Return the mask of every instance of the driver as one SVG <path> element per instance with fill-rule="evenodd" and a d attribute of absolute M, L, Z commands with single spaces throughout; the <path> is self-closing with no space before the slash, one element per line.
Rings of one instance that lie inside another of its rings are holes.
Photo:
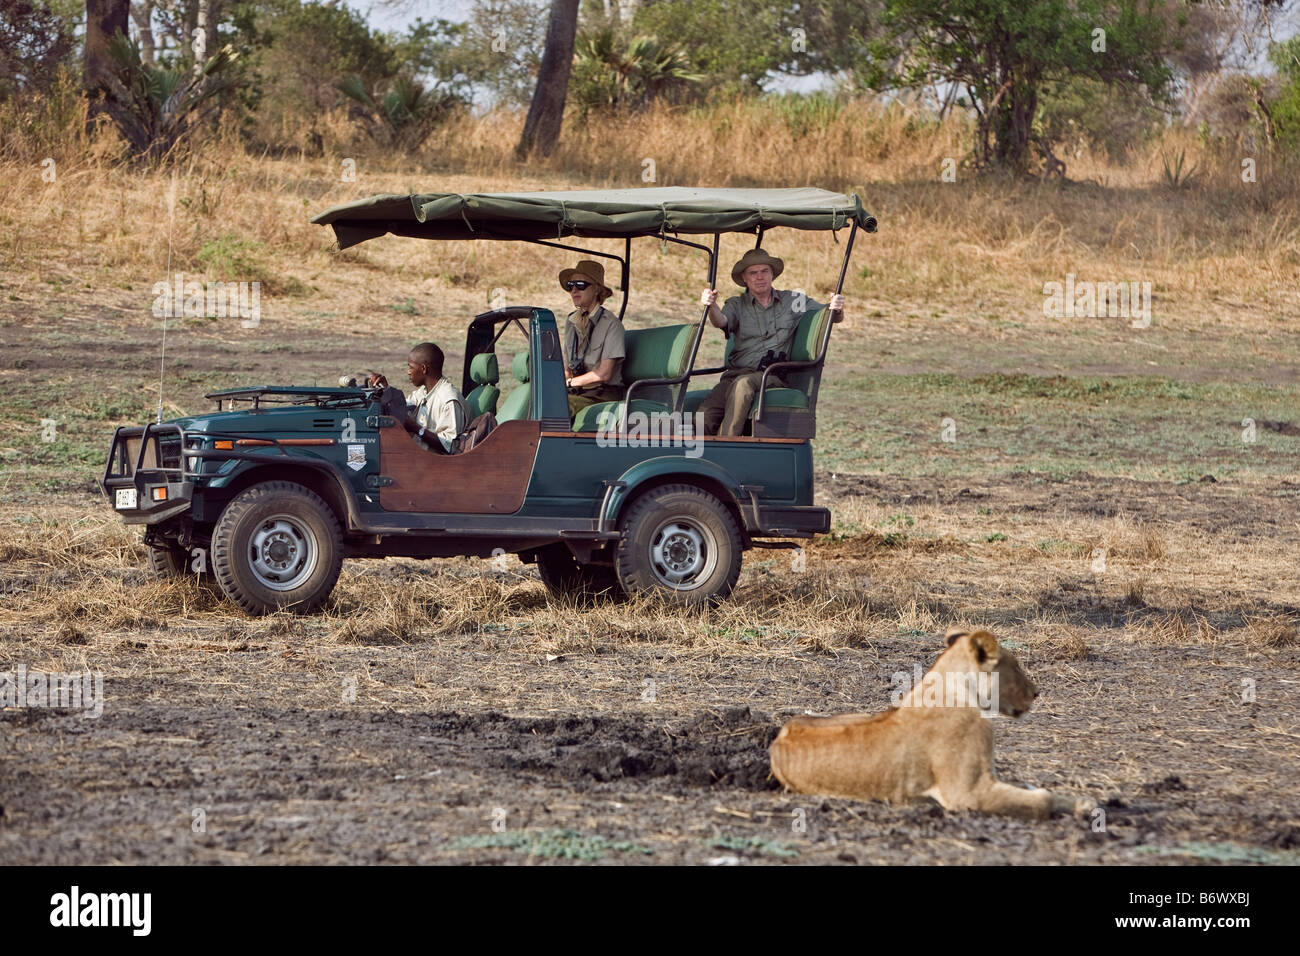
<path fill-rule="evenodd" d="M 621 400 L 626 390 L 622 375 L 622 365 L 626 355 L 624 326 L 617 316 L 600 304 L 612 295 L 612 290 L 604 284 L 604 266 L 592 260 L 580 260 L 574 268 L 560 270 L 559 279 L 562 288 L 571 295 L 574 307 L 565 324 L 564 337 L 567 360 L 565 372 L 570 420 L 583 408 L 593 404 Z"/>
<path fill-rule="evenodd" d="M 367 382 L 387 389 L 382 398 L 385 412 L 401 420 L 416 442 L 427 446 L 438 453 L 454 454 L 456 438 L 464 431 L 468 417 L 466 404 L 458 388 L 443 375 L 444 353 L 436 344 L 426 342 L 415 346 L 410 352 L 407 365 L 409 381 L 417 388 L 402 402 L 400 391 L 390 386 L 384 375 L 372 373 Z"/>

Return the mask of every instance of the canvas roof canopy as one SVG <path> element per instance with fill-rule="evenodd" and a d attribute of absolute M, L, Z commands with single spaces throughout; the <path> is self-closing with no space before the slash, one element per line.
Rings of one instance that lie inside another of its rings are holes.
<path fill-rule="evenodd" d="M 379 195 L 329 209 L 312 219 L 312 223 L 333 226 L 341 250 L 385 234 L 432 239 L 494 239 L 553 240 L 573 236 L 587 238 L 625 238 L 671 234 L 711 234 L 717 232 L 748 232 L 780 226 L 809 230 L 836 230 L 855 223 L 869 233 L 876 231 L 876 219 L 864 210 L 858 197 L 809 187 L 781 189 L 713 189 L 668 187 L 656 188 L 511 193 Z"/>

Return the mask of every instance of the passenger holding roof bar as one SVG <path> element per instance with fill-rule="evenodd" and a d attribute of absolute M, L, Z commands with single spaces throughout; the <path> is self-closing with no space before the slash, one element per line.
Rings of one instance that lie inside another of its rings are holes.
<path fill-rule="evenodd" d="M 784 269 L 783 260 L 769 255 L 759 247 L 748 251 L 734 266 L 731 274 L 734 282 L 747 291 L 729 298 L 719 310 L 716 289 L 705 289 L 701 295 L 701 304 L 707 307 L 710 323 L 735 338 L 720 380 L 700 406 L 704 419 L 705 435 L 741 436 L 768 365 L 787 360 L 796 330 L 805 311 L 819 311 L 824 305 L 790 290 L 774 290 L 772 283 Z M 833 322 L 843 320 L 844 296 L 836 292 L 829 301 Z M 767 380 L 768 387 L 786 387 L 779 377 L 769 374 Z"/>

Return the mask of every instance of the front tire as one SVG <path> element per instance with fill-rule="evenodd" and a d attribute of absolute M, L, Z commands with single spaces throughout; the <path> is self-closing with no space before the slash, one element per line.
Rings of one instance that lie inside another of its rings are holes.
<path fill-rule="evenodd" d="M 660 591 L 681 604 L 700 605 L 715 603 L 731 594 L 740 573 L 742 545 L 739 529 L 733 515 L 717 497 L 695 486 L 674 484 L 655 488 L 630 504 L 620 524 L 625 534 L 618 547 L 615 565 L 619 580 L 627 592 Z"/>
<path fill-rule="evenodd" d="M 260 615 L 286 609 L 301 615 L 319 610 L 332 591 L 341 568 L 343 546 L 339 524 L 331 509 L 318 495 L 303 486 L 277 480 L 253 486 L 238 494 L 226 507 L 213 530 L 211 556 L 213 570 L 224 594 L 249 614 Z"/>
<path fill-rule="evenodd" d="M 148 563 L 151 573 L 162 579 L 188 578 L 197 579 L 199 584 L 216 588 L 217 584 L 209 561 L 204 560 L 201 571 L 194 571 L 194 554 L 169 540 L 159 546 L 148 546 Z"/>
<path fill-rule="evenodd" d="M 542 549 L 537 553 L 537 567 L 543 583 L 551 594 L 557 598 L 574 600 L 582 604 L 590 604 L 600 600 L 620 600 L 626 597 L 614 568 L 606 565 L 584 564 L 578 562 L 572 551 L 565 544 L 555 544 Z"/>

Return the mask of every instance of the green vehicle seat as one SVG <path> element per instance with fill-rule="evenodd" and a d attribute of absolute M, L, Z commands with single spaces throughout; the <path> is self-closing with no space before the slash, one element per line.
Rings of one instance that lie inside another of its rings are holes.
<path fill-rule="evenodd" d="M 498 422 L 502 422 L 529 418 L 531 413 L 530 358 L 529 352 L 521 352 L 515 356 L 512 365 L 512 371 L 519 384 L 509 392 L 504 401 L 500 402 L 500 410 L 497 415 Z"/>
<path fill-rule="evenodd" d="M 628 384 L 631 397 L 631 410 L 651 413 L 672 411 L 679 385 L 649 385 L 633 387 L 637 381 L 681 377 L 685 372 L 689 361 L 692 341 L 697 326 L 688 324 L 627 331 L 625 337 L 626 355 L 622 370 L 623 381 Z M 617 413 L 623 402 L 608 402 L 591 405 L 579 411 L 573 423 L 573 430 L 578 432 L 598 430 L 603 417 L 608 423 L 608 413 Z"/>
<path fill-rule="evenodd" d="M 497 385 L 499 378 L 497 356 L 489 351 L 476 355 L 472 360 L 470 372 L 476 386 L 465 398 L 471 420 L 476 417 L 487 412 L 496 413 L 500 391 Z"/>
<path fill-rule="evenodd" d="M 817 368 L 780 370 L 776 373 L 791 387 L 770 387 L 765 390 L 764 408 L 775 410 L 807 410 L 820 380 L 821 366 Z M 815 312 L 806 313 L 797 326 L 790 350 L 790 361 L 812 361 L 816 359 L 830 316 L 830 309 L 824 308 Z M 709 393 L 709 389 L 688 390 L 683 407 L 686 412 L 696 412 Z M 728 337 L 725 355 L 729 359 L 734 339 Z M 750 418 L 758 411 L 756 402 Z"/>

